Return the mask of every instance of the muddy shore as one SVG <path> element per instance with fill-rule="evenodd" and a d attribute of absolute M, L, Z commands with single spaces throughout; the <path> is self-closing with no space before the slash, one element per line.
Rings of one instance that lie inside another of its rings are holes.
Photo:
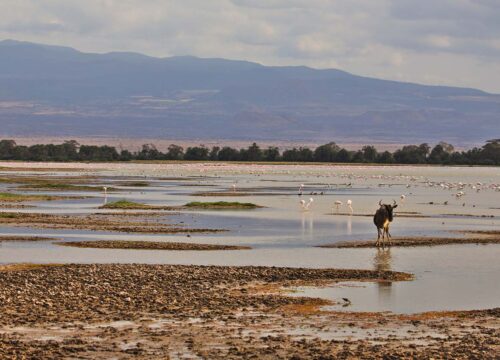
<path fill-rule="evenodd" d="M 479 245 L 494 244 L 500 244 L 500 231 L 461 231 L 466 236 L 460 237 L 396 237 L 391 239 L 390 246 L 395 247 L 436 246 L 440 245 L 461 244 L 475 244 Z M 331 244 L 318 245 L 317 247 L 324 248 L 376 248 L 376 240 L 370 240 L 368 241 L 343 241 Z M 388 241 L 384 245 L 389 246 Z"/>
<path fill-rule="evenodd" d="M 127 358 L 152 359 L 185 358 L 236 359 L 246 358 L 265 359 L 337 359 L 377 358 L 494 359 L 499 348 L 500 309 L 477 311 L 398 315 L 377 313 L 321 312 L 322 300 L 287 296 L 279 287 L 343 280 L 408 280 L 410 276 L 403 273 L 355 270 L 270 268 L 262 267 L 177 266 L 167 265 L 21 265 L 0 267 L 0 309 L 3 315 L 0 319 L 0 358 Z"/>
<path fill-rule="evenodd" d="M 189 228 L 176 224 L 169 224 L 162 222 L 155 218 L 155 220 L 147 219 L 147 213 L 137 217 L 137 221 L 131 221 L 130 217 L 111 216 L 101 215 L 75 215 L 71 216 L 63 215 L 54 215 L 48 214 L 4 212 L 0 214 L 0 224 L 18 227 L 30 227 L 48 229 L 61 229 L 120 232 L 131 233 L 159 233 L 164 234 L 187 233 L 212 233 L 226 231 L 222 229 L 196 228 Z"/>
<path fill-rule="evenodd" d="M 2 314 L 0 325 L 16 325 L 74 321 L 135 319 L 144 314 L 173 314 L 177 316 L 213 316 L 243 309 L 276 308 L 284 305 L 308 303 L 309 299 L 266 294 L 261 295 L 250 292 L 251 285 L 264 284 L 273 284 L 281 286 L 319 281 L 370 280 L 411 280 L 412 276 L 406 273 L 389 271 L 260 267 L 185 266 L 175 265 L 105 264 L 95 265 L 81 265 L 71 264 L 28 267 L 17 271 L 15 265 L 8 270 L 0 272 L 0 310 Z"/>
<path fill-rule="evenodd" d="M 112 249 L 122 249 L 145 250 L 181 250 L 185 251 L 192 250 L 206 251 L 223 250 L 247 250 L 252 248 L 246 246 L 224 245 L 190 243 L 174 242 L 164 242 L 142 241 L 130 241 L 124 240 L 120 241 L 104 240 L 98 240 L 96 241 L 86 241 L 64 242 L 60 242 L 55 244 L 62 246 L 85 248 Z"/>
<path fill-rule="evenodd" d="M 0 236 L 0 242 L 7 241 L 52 241 L 57 240 L 59 239 L 49 237 L 33 236 L 29 236 L 9 235 L 2 235 L 4 236 Z"/>

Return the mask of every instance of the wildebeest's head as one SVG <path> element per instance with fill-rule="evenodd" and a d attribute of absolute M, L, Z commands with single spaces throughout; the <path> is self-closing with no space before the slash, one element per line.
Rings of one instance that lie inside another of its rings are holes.
<path fill-rule="evenodd" d="M 391 223 L 393 220 L 393 209 L 394 209 L 398 206 L 396 202 L 397 201 L 393 201 L 393 204 L 382 204 L 382 200 L 380 200 L 379 205 L 387 210 L 388 219 Z"/>

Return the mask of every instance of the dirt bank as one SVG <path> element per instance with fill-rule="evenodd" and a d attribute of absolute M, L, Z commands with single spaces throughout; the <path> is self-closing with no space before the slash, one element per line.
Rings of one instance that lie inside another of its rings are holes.
<path fill-rule="evenodd" d="M 469 231 L 463 231 L 464 237 L 397 237 L 391 239 L 391 246 L 396 247 L 434 246 L 440 245 L 459 244 L 500 244 L 500 231 L 479 231 L 475 232 Z M 377 248 L 375 239 L 370 241 L 344 241 L 331 244 L 319 245 L 316 247 L 329 248 Z"/>
<path fill-rule="evenodd" d="M 147 218 L 147 213 L 135 221 L 131 221 L 130 217 L 94 215 L 72 215 L 74 216 L 28 213 L 23 213 L 5 212 L 0 214 L 0 224 L 19 227 L 31 227 L 38 228 L 82 230 L 122 232 L 131 233 L 160 233 L 164 234 L 183 233 L 211 233 L 225 231 L 221 229 L 189 228 L 179 225 L 167 224 L 156 219 L 153 221 Z"/>
<path fill-rule="evenodd" d="M 221 245 L 174 242 L 163 242 L 141 241 L 126 241 L 98 240 L 96 241 L 61 242 L 55 244 L 62 246 L 85 248 L 114 249 L 154 250 L 200 250 L 204 251 L 217 250 L 246 250 L 252 248 L 245 246 Z"/>

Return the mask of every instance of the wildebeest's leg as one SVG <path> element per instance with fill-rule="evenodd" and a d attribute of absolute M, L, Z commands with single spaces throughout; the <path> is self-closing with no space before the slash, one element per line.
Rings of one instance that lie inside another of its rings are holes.
<path fill-rule="evenodd" d="M 391 236 L 389 232 L 389 225 L 387 225 L 386 231 L 388 243 L 389 246 L 393 245 L 391 243 Z"/>
<path fill-rule="evenodd" d="M 377 237 L 376 246 L 379 247 L 380 245 L 380 244 L 381 228 L 377 227 Z"/>

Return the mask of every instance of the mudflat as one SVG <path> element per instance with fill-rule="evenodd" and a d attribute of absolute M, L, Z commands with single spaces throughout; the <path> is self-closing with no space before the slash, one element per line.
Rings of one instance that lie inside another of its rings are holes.
<path fill-rule="evenodd" d="M 432 246 L 456 244 L 500 244 L 500 231 L 493 231 L 461 231 L 466 236 L 460 237 L 397 237 L 391 239 L 390 243 L 386 241 L 385 246 L 405 247 L 422 246 Z M 343 241 L 331 244 L 319 245 L 316 247 L 327 248 L 377 248 L 376 241 L 372 240 L 368 241 Z"/>
<path fill-rule="evenodd" d="M 21 264 L 1 267 L 0 280 L 4 285 L 0 290 L 0 353 L 0 357 L 57 358 L 127 358 L 158 359 L 171 358 L 177 355 L 216 359 L 256 358 L 261 359 L 291 358 L 342 359 L 369 358 L 419 358 L 496 359 L 499 347 L 500 309 L 406 315 L 371 313 L 330 312 L 320 310 L 325 300 L 287 296 L 282 287 L 345 280 L 395 281 L 412 279 L 410 274 L 387 271 L 258 267 L 184 266 L 166 265 L 38 265 Z"/>
<path fill-rule="evenodd" d="M 247 250 L 252 248 L 246 246 L 226 245 L 206 244 L 175 242 L 165 242 L 143 241 L 128 241 L 124 240 L 120 241 L 106 240 L 98 240 L 94 241 L 85 241 L 63 242 L 56 243 L 57 245 L 64 246 L 83 248 L 114 249 L 150 250 L 199 250 L 203 251 L 218 250 Z"/>

